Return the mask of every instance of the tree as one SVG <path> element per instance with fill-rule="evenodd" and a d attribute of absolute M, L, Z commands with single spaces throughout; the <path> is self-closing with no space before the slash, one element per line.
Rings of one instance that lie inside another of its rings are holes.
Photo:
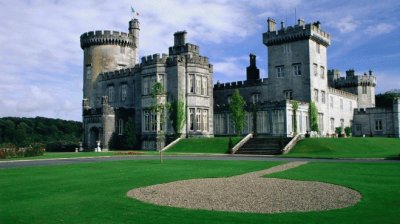
<path fill-rule="evenodd" d="M 299 102 L 295 100 L 292 100 L 291 103 L 292 103 L 293 115 L 293 130 L 295 136 L 297 133 L 297 111 L 299 107 Z"/>
<path fill-rule="evenodd" d="M 135 148 L 137 142 L 136 141 L 136 134 L 134 126 L 134 122 L 132 118 L 129 118 L 126 122 L 125 126 L 124 127 L 122 141 L 122 147 L 125 149 L 129 149 L 131 150 Z"/>
<path fill-rule="evenodd" d="M 311 131 L 315 131 L 318 132 L 319 130 L 317 118 L 318 118 L 318 110 L 314 102 L 311 102 L 309 105 L 310 121 Z"/>
<path fill-rule="evenodd" d="M 181 131 L 185 123 L 186 119 L 186 114 L 185 105 L 183 101 L 179 100 L 179 98 L 172 102 L 170 108 L 169 107 L 170 118 L 172 122 L 172 125 L 176 135 L 176 137 L 180 137 L 181 133 Z"/>
<path fill-rule="evenodd" d="M 239 90 L 236 89 L 231 99 L 231 101 L 229 105 L 229 108 L 232 119 L 235 129 L 236 134 L 239 135 L 240 135 L 242 130 L 243 130 L 244 124 L 244 119 L 245 113 L 244 108 L 245 102 L 242 96 L 240 95 Z"/>

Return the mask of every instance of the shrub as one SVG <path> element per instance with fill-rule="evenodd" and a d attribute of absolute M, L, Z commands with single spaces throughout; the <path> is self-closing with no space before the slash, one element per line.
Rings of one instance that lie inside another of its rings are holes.
<path fill-rule="evenodd" d="M 59 142 L 55 142 L 47 143 L 45 147 L 47 152 L 75 152 L 75 149 L 78 148 L 79 148 L 79 144 L 72 142 L 67 142 L 57 141 Z"/>
<path fill-rule="evenodd" d="M 342 127 L 336 127 L 335 129 L 335 133 L 339 136 L 343 135 L 342 134 L 342 130 L 343 132 Z"/>
<path fill-rule="evenodd" d="M 345 130 L 344 130 L 346 134 L 346 136 L 350 136 L 352 132 L 352 131 L 351 127 L 345 127 Z"/>
<path fill-rule="evenodd" d="M 27 157 L 40 156 L 44 155 L 45 149 L 45 145 L 40 143 L 35 143 L 29 146 L 30 147 L 25 148 L 24 157 Z"/>
<path fill-rule="evenodd" d="M 38 144 L 36 143 L 27 147 L 23 148 L 19 148 L 15 145 L 10 143 L 5 143 L 7 144 L 1 144 L 0 147 L 0 157 L 1 159 L 10 158 L 27 157 L 40 156 L 44 154 L 44 145 L 42 144 Z"/>

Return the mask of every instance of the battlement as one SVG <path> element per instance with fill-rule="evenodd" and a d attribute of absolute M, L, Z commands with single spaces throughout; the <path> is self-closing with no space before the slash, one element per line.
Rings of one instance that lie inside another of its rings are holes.
<path fill-rule="evenodd" d="M 328 72 L 328 76 L 332 81 L 333 85 L 338 88 L 347 87 L 369 86 L 375 87 L 376 85 L 376 78 L 373 74 L 371 70 L 367 73 L 364 73 L 364 75 L 356 75 L 354 70 L 352 69 L 351 69 L 346 71 L 346 77 L 341 76 L 339 71 L 337 70 L 329 70 Z"/>
<path fill-rule="evenodd" d="M 316 22 L 311 24 L 305 24 L 303 20 L 299 20 L 297 25 L 285 27 L 284 22 L 281 23 L 281 28 L 277 31 L 275 27 L 277 25 L 273 19 L 269 18 L 268 21 L 268 31 L 263 34 L 263 43 L 267 46 L 277 45 L 294 41 L 311 39 L 325 46 L 330 46 L 330 35 L 320 29 L 320 23 Z"/>
<path fill-rule="evenodd" d="M 134 74 L 140 70 L 139 65 L 134 66 L 136 67 L 126 68 L 109 72 L 101 73 L 99 75 L 99 79 L 100 81 L 104 81 L 109 80 L 116 79 L 129 76 L 133 76 Z"/>
<path fill-rule="evenodd" d="M 134 46 L 135 40 L 134 42 L 135 37 L 134 37 L 130 34 L 122 32 L 104 30 L 106 31 L 92 31 L 85 33 L 80 36 L 81 48 L 84 49 L 91 46 L 96 45 L 116 45 L 123 46 L 136 47 L 138 46 Z"/>
<path fill-rule="evenodd" d="M 268 80 L 268 78 L 263 78 L 265 79 L 260 79 L 248 81 L 247 80 L 241 81 L 230 82 L 224 83 L 220 83 L 214 84 L 214 90 L 220 90 L 229 89 L 242 88 L 247 87 L 260 85 L 267 84 Z"/>
<path fill-rule="evenodd" d="M 330 94 L 333 94 L 349 98 L 356 100 L 357 100 L 358 96 L 354 94 L 350 93 L 346 91 L 340 90 L 335 88 L 329 87 L 329 89 L 328 89 Z"/>
<path fill-rule="evenodd" d="M 194 55 L 198 55 L 199 53 L 199 46 L 193 44 L 187 43 L 183 45 L 176 45 L 169 48 L 169 55 L 176 55 L 188 53 L 192 53 Z"/>
<path fill-rule="evenodd" d="M 160 57 L 160 54 L 152 54 L 154 55 L 150 55 L 143 57 L 142 56 L 141 63 L 142 65 L 146 65 L 153 64 L 161 63 L 165 64 L 167 62 L 168 56 L 167 54 L 162 54 Z"/>

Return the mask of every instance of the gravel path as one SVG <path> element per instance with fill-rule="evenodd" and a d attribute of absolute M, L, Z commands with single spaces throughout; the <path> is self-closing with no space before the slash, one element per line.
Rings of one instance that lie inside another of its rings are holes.
<path fill-rule="evenodd" d="M 195 209 L 242 212 L 263 213 L 297 212 L 314 211 L 318 211 L 342 208 L 354 205 L 361 199 L 361 195 L 357 192 L 348 188 L 336 185 L 310 181 L 298 181 L 270 178 L 262 178 L 261 176 L 272 173 L 287 170 L 304 164 L 308 162 L 293 162 L 263 170 L 227 178 L 213 178 L 185 180 L 139 188 L 131 190 L 127 193 L 128 196 L 146 202 L 159 205 Z"/>

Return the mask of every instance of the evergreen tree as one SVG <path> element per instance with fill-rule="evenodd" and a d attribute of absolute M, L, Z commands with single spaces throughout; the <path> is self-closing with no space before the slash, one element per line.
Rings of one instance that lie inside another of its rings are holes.
<path fill-rule="evenodd" d="M 236 89 L 231 99 L 229 106 L 231 116 L 235 129 L 236 134 L 239 135 L 240 135 L 243 129 L 244 125 L 244 119 L 245 113 L 244 108 L 245 102 L 242 96 L 240 95 L 239 90 Z"/>

